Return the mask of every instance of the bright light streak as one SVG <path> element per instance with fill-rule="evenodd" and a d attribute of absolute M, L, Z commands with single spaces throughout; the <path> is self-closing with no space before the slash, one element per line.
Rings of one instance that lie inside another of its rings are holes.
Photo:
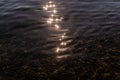
<path fill-rule="evenodd" d="M 48 10 L 48 7 L 43 7 L 44 10 Z"/>
<path fill-rule="evenodd" d="M 65 37 L 66 33 L 63 33 L 61 37 L 63 40 Z"/>
<path fill-rule="evenodd" d="M 49 21 L 54 21 L 54 19 L 53 18 L 49 18 Z"/>
<path fill-rule="evenodd" d="M 57 9 L 56 11 L 54 8 L 53 13 L 57 13 Z"/>
<path fill-rule="evenodd" d="M 52 5 L 49 5 L 50 8 L 52 8 Z"/>
<path fill-rule="evenodd" d="M 51 14 L 51 17 L 54 17 L 54 14 Z"/>
<path fill-rule="evenodd" d="M 48 24 L 52 24 L 52 21 L 48 20 L 47 22 Z"/>
<path fill-rule="evenodd" d="M 57 24 L 55 24 L 55 28 L 59 29 L 61 27 Z"/>
<path fill-rule="evenodd" d="M 55 51 L 56 53 L 63 52 L 67 50 L 67 48 L 63 48 L 57 47 Z"/>
<path fill-rule="evenodd" d="M 46 21 L 46 23 L 50 24 L 50 26 L 52 26 L 57 30 L 59 30 L 61 26 L 57 23 L 61 22 L 63 19 L 63 17 L 61 17 L 56 13 L 58 12 L 56 7 L 57 5 L 51 0 L 44 6 L 43 5 L 43 9 L 47 12 L 49 12 L 49 17 Z M 57 59 L 58 57 L 58 59 L 65 58 L 66 58 L 70 55 L 64 55 L 60 54 L 62 55 L 61 57 L 59 53 L 62 52 L 66 51 L 68 48 L 65 46 L 69 43 L 65 41 L 64 43 L 63 39 L 64 40 L 65 37 L 66 39 L 66 33 L 62 33 L 59 37 L 58 41 L 59 39 L 59 46 L 56 47 L 54 51 L 57 53 L 58 53 Z"/>
<path fill-rule="evenodd" d="M 71 55 L 64 55 L 60 56 L 57 56 L 58 59 L 66 58 L 70 56 Z"/>
<path fill-rule="evenodd" d="M 53 18 L 49 18 L 47 21 L 48 24 L 52 24 L 54 20 Z"/>
<path fill-rule="evenodd" d="M 58 53 L 60 52 L 60 48 L 58 46 L 56 49 L 57 54 Z"/>
<path fill-rule="evenodd" d="M 65 42 L 61 42 L 62 47 L 63 46 L 66 46 L 68 44 Z"/>
<path fill-rule="evenodd" d="M 66 37 L 64 36 L 63 34 L 61 37 L 62 39 Z"/>
<path fill-rule="evenodd" d="M 55 20 L 56 22 L 60 21 L 57 17 Z"/>
<path fill-rule="evenodd" d="M 55 8 L 57 6 L 54 4 L 51 6 Z"/>

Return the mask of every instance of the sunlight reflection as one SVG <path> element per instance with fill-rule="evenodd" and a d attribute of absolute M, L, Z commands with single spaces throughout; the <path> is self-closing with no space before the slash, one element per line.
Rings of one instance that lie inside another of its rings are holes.
<path fill-rule="evenodd" d="M 52 8 L 52 5 L 49 5 L 50 8 Z"/>
<path fill-rule="evenodd" d="M 56 7 L 55 3 L 54 5 L 53 3 L 52 7 Z"/>
<path fill-rule="evenodd" d="M 60 21 L 57 17 L 55 20 L 56 22 Z"/>
<path fill-rule="evenodd" d="M 66 33 L 63 33 L 61 37 L 63 40 L 65 37 Z"/>
<path fill-rule="evenodd" d="M 47 23 L 52 27 L 58 30 L 61 30 L 61 26 L 60 23 L 62 22 L 63 18 L 63 17 L 57 14 L 58 12 L 58 8 L 55 6 L 57 6 L 53 0 L 51 0 L 47 2 L 46 5 L 43 6 L 43 10 L 47 11 L 48 13 L 49 11 L 49 16 L 47 20 L 46 19 L 46 23 Z M 60 56 L 60 53 L 67 51 L 65 50 L 69 49 L 65 46 L 69 43 L 66 41 L 62 41 L 66 38 L 66 34 L 64 30 L 64 34 L 63 32 L 59 37 L 58 41 L 59 43 L 55 49 L 55 53 L 58 53 L 59 53 L 59 54 L 57 54 L 57 58 L 59 59 L 66 58 L 71 55 L 62 55 Z"/>
<path fill-rule="evenodd" d="M 66 46 L 68 44 L 65 42 L 61 42 L 62 47 L 63 46 Z"/>
<path fill-rule="evenodd" d="M 57 53 L 63 52 L 67 50 L 67 48 L 63 48 L 57 47 L 55 51 Z"/>
<path fill-rule="evenodd" d="M 43 7 L 44 10 L 48 10 L 48 7 Z"/>
<path fill-rule="evenodd" d="M 54 17 L 56 15 L 52 14 L 51 13 L 51 17 Z"/>
<path fill-rule="evenodd" d="M 60 56 L 57 56 L 58 59 L 66 58 L 70 56 L 71 55 L 64 55 Z"/>
<path fill-rule="evenodd" d="M 55 24 L 55 28 L 58 29 L 61 27 L 57 24 Z"/>
<path fill-rule="evenodd" d="M 57 54 L 58 53 L 60 52 L 60 48 L 58 46 L 56 49 Z"/>
<path fill-rule="evenodd" d="M 62 35 L 61 38 L 64 39 L 65 37 L 66 36 Z"/>
<path fill-rule="evenodd" d="M 55 9 L 56 5 L 51 1 L 49 1 L 48 4 L 47 3 L 44 7 L 43 5 L 43 9 L 47 11 L 47 10 L 51 8 L 52 10 L 53 8 L 53 12 L 56 13 L 57 11 Z"/>
<path fill-rule="evenodd" d="M 49 18 L 49 21 L 54 21 L 54 19 L 53 18 Z"/>
<path fill-rule="evenodd" d="M 50 20 L 47 21 L 48 24 L 52 24 L 52 21 Z"/>
<path fill-rule="evenodd" d="M 57 14 L 57 10 L 55 8 L 52 12 L 55 14 L 56 12 Z"/>

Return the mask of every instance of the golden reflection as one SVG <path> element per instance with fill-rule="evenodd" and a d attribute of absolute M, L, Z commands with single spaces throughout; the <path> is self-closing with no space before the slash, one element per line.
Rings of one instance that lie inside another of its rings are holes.
<path fill-rule="evenodd" d="M 57 47 L 55 51 L 57 53 L 63 52 L 67 50 L 67 48 L 65 48 Z"/>
<path fill-rule="evenodd" d="M 52 21 L 50 20 L 47 21 L 48 24 L 52 24 Z"/>
<path fill-rule="evenodd" d="M 57 24 L 55 24 L 55 28 L 58 29 L 61 27 Z"/>
<path fill-rule="evenodd" d="M 47 8 L 49 8 L 49 5 L 44 6 Z"/>
<path fill-rule="evenodd" d="M 44 10 L 48 10 L 48 7 L 43 7 Z"/>
<path fill-rule="evenodd" d="M 56 22 L 60 21 L 57 17 L 55 20 Z"/>
<path fill-rule="evenodd" d="M 57 14 L 58 12 L 57 7 L 55 6 L 57 6 L 54 1 L 50 0 L 48 3 L 47 2 L 45 6 L 43 6 L 43 10 L 48 11 L 46 12 L 50 12 L 49 15 L 49 17 L 46 21 L 46 23 L 50 24 L 51 27 L 52 25 L 55 29 L 59 30 L 61 28 L 59 24 L 61 23 L 58 24 L 59 21 L 60 23 L 63 19 L 63 17 L 62 17 Z M 64 41 L 63 41 L 66 37 L 66 33 L 62 33 L 60 37 L 59 35 L 59 40 L 58 38 L 59 43 L 55 49 L 55 52 L 58 53 L 66 51 L 68 48 L 65 46 L 69 43 Z M 66 58 L 71 55 L 61 55 L 61 57 L 59 53 L 57 56 L 58 59 L 65 58 Z"/>
<path fill-rule="evenodd" d="M 66 36 L 62 35 L 61 38 L 64 39 L 65 37 Z"/>
<path fill-rule="evenodd" d="M 51 6 L 55 8 L 57 6 L 54 4 Z"/>
<path fill-rule="evenodd" d="M 51 17 L 54 17 L 56 15 L 52 14 L 51 13 Z"/>
<path fill-rule="evenodd" d="M 56 12 L 57 14 L 57 10 L 55 8 L 52 12 L 55 14 Z"/>
<path fill-rule="evenodd" d="M 66 58 L 70 56 L 71 55 L 64 55 L 60 56 L 57 56 L 58 59 Z"/>
<path fill-rule="evenodd" d="M 62 47 L 63 46 L 66 46 L 68 44 L 65 42 L 61 42 Z"/>
<path fill-rule="evenodd" d="M 52 5 L 49 5 L 50 8 L 52 8 Z"/>
<path fill-rule="evenodd" d="M 49 18 L 49 21 L 54 21 L 54 19 L 53 18 Z"/>
<path fill-rule="evenodd" d="M 62 41 L 62 38 L 60 38 L 59 41 Z"/>
<path fill-rule="evenodd" d="M 58 53 L 60 52 L 60 48 L 58 46 L 56 49 L 57 54 Z"/>
<path fill-rule="evenodd" d="M 63 40 L 65 37 L 66 33 L 63 33 L 61 37 Z"/>
<path fill-rule="evenodd" d="M 57 6 L 52 2 L 54 1 L 49 1 L 48 4 L 47 3 L 44 7 L 43 5 L 43 9 L 47 11 L 47 10 L 51 8 L 52 10 L 53 8 L 53 12 L 56 13 L 57 12 L 54 8 Z"/>

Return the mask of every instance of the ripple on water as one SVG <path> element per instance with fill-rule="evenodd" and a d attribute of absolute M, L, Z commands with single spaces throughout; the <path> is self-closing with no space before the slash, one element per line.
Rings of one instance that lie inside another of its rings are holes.
<path fill-rule="evenodd" d="M 0 65 L 0 70 L 2 74 L 0 77 L 1 80 L 16 79 L 20 80 L 28 78 L 34 77 L 35 80 L 39 79 L 42 80 L 41 77 L 55 79 L 68 80 L 73 79 L 71 80 L 76 80 L 76 78 L 82 80 L 88 79 L 92 80 L 96 79 L 101 80 L 107 79 L 106 80 L 112 79 L 110 80 L 119 80 L 119 68 L 120 54 L 119 56 L 120 50 L 120 23 L 119 25 L 120 17 L 120 2 L 117 0 L 78 0 L 55 0 L 56 5 L 53 11 L 48 11 L 43 10 L 43 6 L 50 0 L 0 0 Z M 66 77 L 67 74 L 70 77 Z M 11 73 L 14 74 L 15 75 L 11 75 Z"/>

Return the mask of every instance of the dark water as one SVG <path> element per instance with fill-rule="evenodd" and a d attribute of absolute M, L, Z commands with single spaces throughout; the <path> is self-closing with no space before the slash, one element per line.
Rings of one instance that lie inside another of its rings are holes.
<path fill-rule="evenodd" d="M 49 0 L 0 0 L 0 80 L 120 80 L 120 4 L 119 0 L 53 0 L 54 5 L 51 9 L 46 9 L 46 3 L 48 6 Z M 55 10 L 52 12 L 50 11 Z"/>

